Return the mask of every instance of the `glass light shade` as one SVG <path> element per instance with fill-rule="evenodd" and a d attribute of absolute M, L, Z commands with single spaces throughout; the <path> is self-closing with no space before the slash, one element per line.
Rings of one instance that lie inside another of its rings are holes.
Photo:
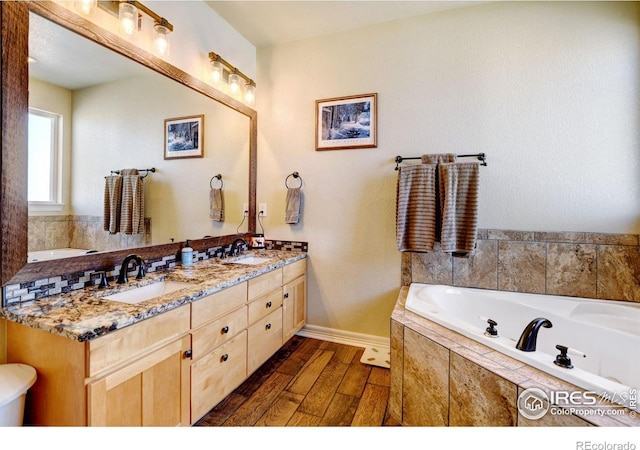
<path fill-rule="evenodd" d="M 137 7 L 132 4 L 124 2 L 121 2 L 119 6 L 119 31 L 124 34 L 129 36 L 133 36 L 138 30 L 138 11 Z"/>
<path fill-rule="evenodd" d="M 251 83 L 247 83 L 245 86 L 245 102 L 249 105 L 254 105 L 255 103 L 255 86 Z"/>
<path fill-rule="evenodd" d="M 235 73 L 231 73 L 228 78 L 229 82 L 230 90 L 232 94 L 237 94 L 240 90 L 240 85 L 241 79 L 239 75 Z"/>
<path fill-rule="evenodd" d="M 211 77 L 214 84 L 216 84 L 222 79 L 223 75 L 223 66 L 221 62 L 216 60 L 212 62 L 212 68 Z"/>
<path fill-rule="evenodd" d="M 90 16 L 94 13 L 97 6 L 97 0 L 78 0 L 74 2 L 74 6 L 76 10 L 83 15 Z"/>
<path fill-rule="evenodd" d="M 159 24 L 154 24 L 154 47 L 157 54 L 161 56 L 165 56 L 169 54 L 170 46 L 169 40 L 169 36 L 170 30 L 163 25 Z"/>

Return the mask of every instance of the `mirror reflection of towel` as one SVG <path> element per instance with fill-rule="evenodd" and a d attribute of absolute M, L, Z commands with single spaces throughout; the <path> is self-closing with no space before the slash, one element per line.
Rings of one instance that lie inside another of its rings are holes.
<path fill-rule="evenodd" d="M 136 234 L 144 232 L 144 193 L 143 180 L 137 169 L 121 169 L 120 174 L 122 178 L 122 198 L 120 224 L 120 231 L 126 234 Z"/>
<path fill-rule="evenodd" d="M 290 224 L 298 224 L 300 217 L 301 190 L 298 186 L 298 188 L 288 188 L 287 193 L 286 199 L 285 216 L 285 223 Z"/>
<path fill-rule="evenodd" d="M 120 230 L 120 218 L 122 194 L 122 177 L 118 175 L 113 175 L 105 177 L 104 206 L 104 214 L 103 218 L 104 224 L 103 229 L 111 234 L 117 234 Z"/>
<path fill-rule="evenodd" d="M 222 222 L 224 218 L 223 204 L 222 189 L 218 188 L 210 190 L 209 198 L 210 202 L 210 210 L 209 215 L 210 219 L 218 222 Z"/>

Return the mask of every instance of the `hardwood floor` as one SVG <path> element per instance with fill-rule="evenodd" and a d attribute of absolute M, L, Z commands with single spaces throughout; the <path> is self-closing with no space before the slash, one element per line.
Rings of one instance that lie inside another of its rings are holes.
<path fill-rule="evenodd" d="M 332 426 L 397 426 L 397 422 L 389 417 L 387 410 L 389 391 L 389 369 L 359 363 L 364 349 L 350 346 L 295 336 L 240 386 L 193 426 L 305 426 L 309 427 Z"/>

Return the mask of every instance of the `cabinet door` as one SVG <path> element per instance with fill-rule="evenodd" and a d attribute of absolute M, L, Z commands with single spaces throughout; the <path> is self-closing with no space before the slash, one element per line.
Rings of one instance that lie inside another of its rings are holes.
<path fill-rule="evenodd" d="M 191 395 L 191 417 L 192 423 L 197 421 L 222 400 L 246 379 L 247 373 L 247 331 L 243 330 L 242 332 L 191 365 L 192 388 Z"/>
<path fill-rule="evenodd" d="M 189 407 L 190 397 L 190 359 L 184 356 L 190 348 L 190 337 L 186 336 L 172 342 L 118 370 L 88 385 L 88 424 L 93 426 L 187 426 L 190 422 L 190 411 Z"/>
<path fill-rule="evenodd" d="M 252 373 L 282 346 L 282 307 L 278 309 L 252 325 L 248 329 L 248 351 L 247 364 L 248 374 Z"/>
<path fill-rule="evenodd" d="M 306 275 L 303 275 L 283 286 L 283 343 L 288 340 L 306 324 Z"/>

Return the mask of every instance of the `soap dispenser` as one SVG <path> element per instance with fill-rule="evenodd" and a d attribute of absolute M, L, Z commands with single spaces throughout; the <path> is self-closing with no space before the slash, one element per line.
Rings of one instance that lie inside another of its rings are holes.
<path fill-rule="evenodd" d="M 185 247 L 182 248 L 181 253 L 181 262 L 183 266 L 189 266 L 193 264 L 193 250 L 190 245 L 190 241 L 186 239 Z"/>

